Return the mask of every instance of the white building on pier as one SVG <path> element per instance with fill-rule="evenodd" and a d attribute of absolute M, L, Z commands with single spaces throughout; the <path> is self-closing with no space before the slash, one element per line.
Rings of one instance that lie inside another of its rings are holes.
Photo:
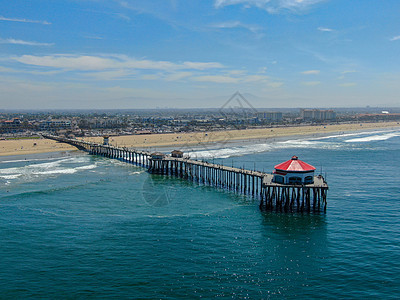
<path fill-rule="evenodd" d="M 277 165 L 274 167 L 275 169 L 273 173 L 273 182 L 281 184 L 294 184 L 298 185 L 307 184 L 312 184 L 314 181 L 314 172 L 316 169 L 315 167 L 300 160 L 299 160 L 297 156 L 293 156 L 290 160 Z"/>

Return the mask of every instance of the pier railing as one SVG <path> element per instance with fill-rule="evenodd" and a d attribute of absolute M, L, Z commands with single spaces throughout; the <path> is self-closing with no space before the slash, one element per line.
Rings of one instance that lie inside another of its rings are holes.
<path fill-rule="evenodd" d="M 180 157 L 174 157 L 170 155 L 155 155 L 150 152 L 93 143 L 80 140 L 50 135 L 43 135 L 43 137 L 72 145 L 79 149 L 87 152 L 93 155 L 98 155 L 127 162 L 139 166 L 146 168 L 150 173 L 175 176 L 201 184 L 229 190 L 239 194 L 247 195 L 260 200 L 260 208 L 265 210 L 290 211 L 319 211 L 322 209 L 326 212 L 327 202 L 327 194 L 328 186 L 324 179 L 321 175 L 315 176 L 313 184 L 295 184 L 291 185 L 274 183 L 272 174 L 232 167 Z"/>

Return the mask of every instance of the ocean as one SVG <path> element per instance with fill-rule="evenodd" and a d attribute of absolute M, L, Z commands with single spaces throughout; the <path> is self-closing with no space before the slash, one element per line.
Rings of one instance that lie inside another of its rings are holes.
<path fill-rule="evenodd" d="M 89 155 L 79 151 L 22 156 L 0 157 L 0 299 L 29 298 L 119 298 L 164 299 L 229 298 L 248 299 L 302 298 L 306 299 L 371 298 L 398 299 L 400 295 L 400 199 L 399 170 L 400 130 L 393 129 L 322 136 L 314 136 L 272 140 L 259 140 L 248 143 L 229 143 L 191 149 L 190 157 L 268 172 L 278 163 L 288 160 L 294 155 L 316 167 L 327 178 L 329 188 L 327 213 L 286 213 L 259 211 L 258 200 L 175 178 L 149 174 L 142 168 L 118 161 Z"/>

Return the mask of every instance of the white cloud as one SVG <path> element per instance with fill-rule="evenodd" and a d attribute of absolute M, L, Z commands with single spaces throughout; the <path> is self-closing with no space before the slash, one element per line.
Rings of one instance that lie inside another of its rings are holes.
<path fill-rule="evenodd" d="M 317 75 L 321 72 L 318 70 L 309 70 L 301 72 L 302 74 L 307 75 Z"/>
<path fill-rule="evenodd" d="M 188 77 L 192 75 L 192 72 L 175 72 L 177 73 L 173 73 L 166 76 L 165 79 L 167 81 L 176 81 L 187 78 Z"/>
<path fill-rule="evenodd" d="M 246 74 L 246 71 L 244 70 L 232 70 L 228 72 L 230 75 L 242 75 Z"/>
<path fill-rule="evenodd" d="M 208 63 L 200 62 L 184 62 L 181 67 L 178 67 L 178 69 L 194 69 L 198 70 L 213 69 L 224 68 L 224 66 L 222 64 L 214 62 L 206 62 Z"/>
<path fill-rule="evenodd" d="M 342 80 L 346 78 L 348 73 L 349 74 L 350 74 L 358 72 L 355 70 L 346 70 L 341 72 L 342 75 L 337 78 L 341 80 Z"/>
<path fill-rule="evenodd" d="M 400 40 L 400 35 L 396 36 L 395 36 L 390 39 L 390 41 L 393 41 Z"/>
<path fill-rule="evenodd" d="M 228 76 L 218 75 L 206 75 L 208 76 L 203 76 L 193 77 L 192 79 L 195 81 L 204 82 L 223 83 L 237 83 L 239 82 L 239 78 L 232 77 Z"/>
<path fill-rule="evenodd" d="M 204 75 L 206 76 L 202 76 L 192 77 L 192 80 L 202 82 L 224 83 L 254 83 L 261 82 L 270 84 L 268 82 L 270 78 L 268 76 L 260 75 L 250 75 L 240 76 L 218 75 Z M 272 85 L 269 86 L 273 86 L 273 83 Z"/>
<path fill-rule="evenodd" d="M 161 78 L 160 74 L 145 74 L 141 76 L 140 79 L 147 80 L 157 80 Z"/>
<path fill-rule="evenodd" d="M 38 20 L 21 19 L 17 18 L 8 18 L 1 16 L 0 17 L 0 21 L 20 22 L 25 23 L 36 23 L 44 25 L 50 25 L 51 23 L 46 21 Z"/>
<path fill-rule="evenodd" d="M 315 86 L 321 84 L 321 82 L 319 81 L 310 81 L 306 82 L 302 82 L 303 85 L 310 86 Z"/>
<path fill-rule="evenodd" d="M 334 30 L 330 28 L 322 27 L 321 27 L 316 28 L 320 31 L 325 32 L 333 32 Z"/>
<path fill-rule="evenodd" d="M 341 74 L 346 74 L 355 73 L 358 71 L 354 70 L 344 70 L 346 71 L 342 71 Z"/>
<path fill-rule="evenodd" d="M 18 45 L 35 46 L 52 46 L 55 44 L 51 43 L 44 43 L 32 41 L 28 41 L 20 40 L 10 38 L 8 39 L 0 39 L 0 43 L 3 44 L 13 44 Z"/>
<path fill-rule="evenodd" d="M 164 70 L 168 71 L 189 69 L 200 70 L 224 68 L 222 64 L 215 62 L 189 62 L 177 63 L 166 61 L 139 60 L 125 56 L 118 55 L 108 56 L 90 56 L 84 55 L 80 56 L 76 55 L 51 55 L 45 56 L 23 55 L 18 57 L 13 57 L 12 59 L 22 64 L 70 70 L 86 71 L 95 70 L 125 69 L 160 70 Z"/>
<path fill-rule="evenodd" d="M 97 72 L 93 72 L 85 73 L 84 75 L 87 77 L 91 77 L 98 80 L 114 80 L 119 79 L 126 78 L 135 74 L 135 72 L 131 72 L 127 70 L 117 69 L 119 70 L 114 70 Z"/>
<path fill-rule="evenodd" d="M 52 75 L 54 75 L 60 73 L 60 71 L 36 71 L 24 70 L 8 68 L 0 66 L 0 72 L 3 73 L 10 73 L 19 74 L 17 73 L 24 74 L 43 75 L 47 76 Z"/>
<path fill-rule="evenodd" d="M 270 13 L 278 13 L 283 10 L 287 10 L 295 12 L 305 10 L 313 5 L 319 3 L 327 1 L 325 0 L 215 0 L 214 5 L 217 8 L 221 8 L 226 6 L 235 5 L 241 4 L 248 8 L 249 7 L 256 7 L 264 9 Z"/>
<path fill-rule="evenodd" d="M 218 23 L 216 24 L 210 25 L 210 27 L 220 29 L 224 29 L 241 28 L 245 29 L 254 33 L 260 32 L 261 28 L 255 25 L 245 24 L 239 21 L 231 21 L 229 22 Z"/>

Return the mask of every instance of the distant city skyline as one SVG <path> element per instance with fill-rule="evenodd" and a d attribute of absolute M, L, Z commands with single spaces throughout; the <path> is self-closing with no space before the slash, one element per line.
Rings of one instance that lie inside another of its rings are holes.
<path fill-rule="evenodd" d="M 0 109 L 135 109 L 163 107 L 176 108 L 195 108 L 220 107 L 236 90 L 248 96 L 253 107 L 312 107 L 323 108 L 373 106 L 399 106 L 400 84 L 400 2 L 395 0 L 379 1 L 352 0 L 157 0 L 149 1 L 127 0 L 43 0 L 39 2 L 16 0 L 0 2 Z"/>

